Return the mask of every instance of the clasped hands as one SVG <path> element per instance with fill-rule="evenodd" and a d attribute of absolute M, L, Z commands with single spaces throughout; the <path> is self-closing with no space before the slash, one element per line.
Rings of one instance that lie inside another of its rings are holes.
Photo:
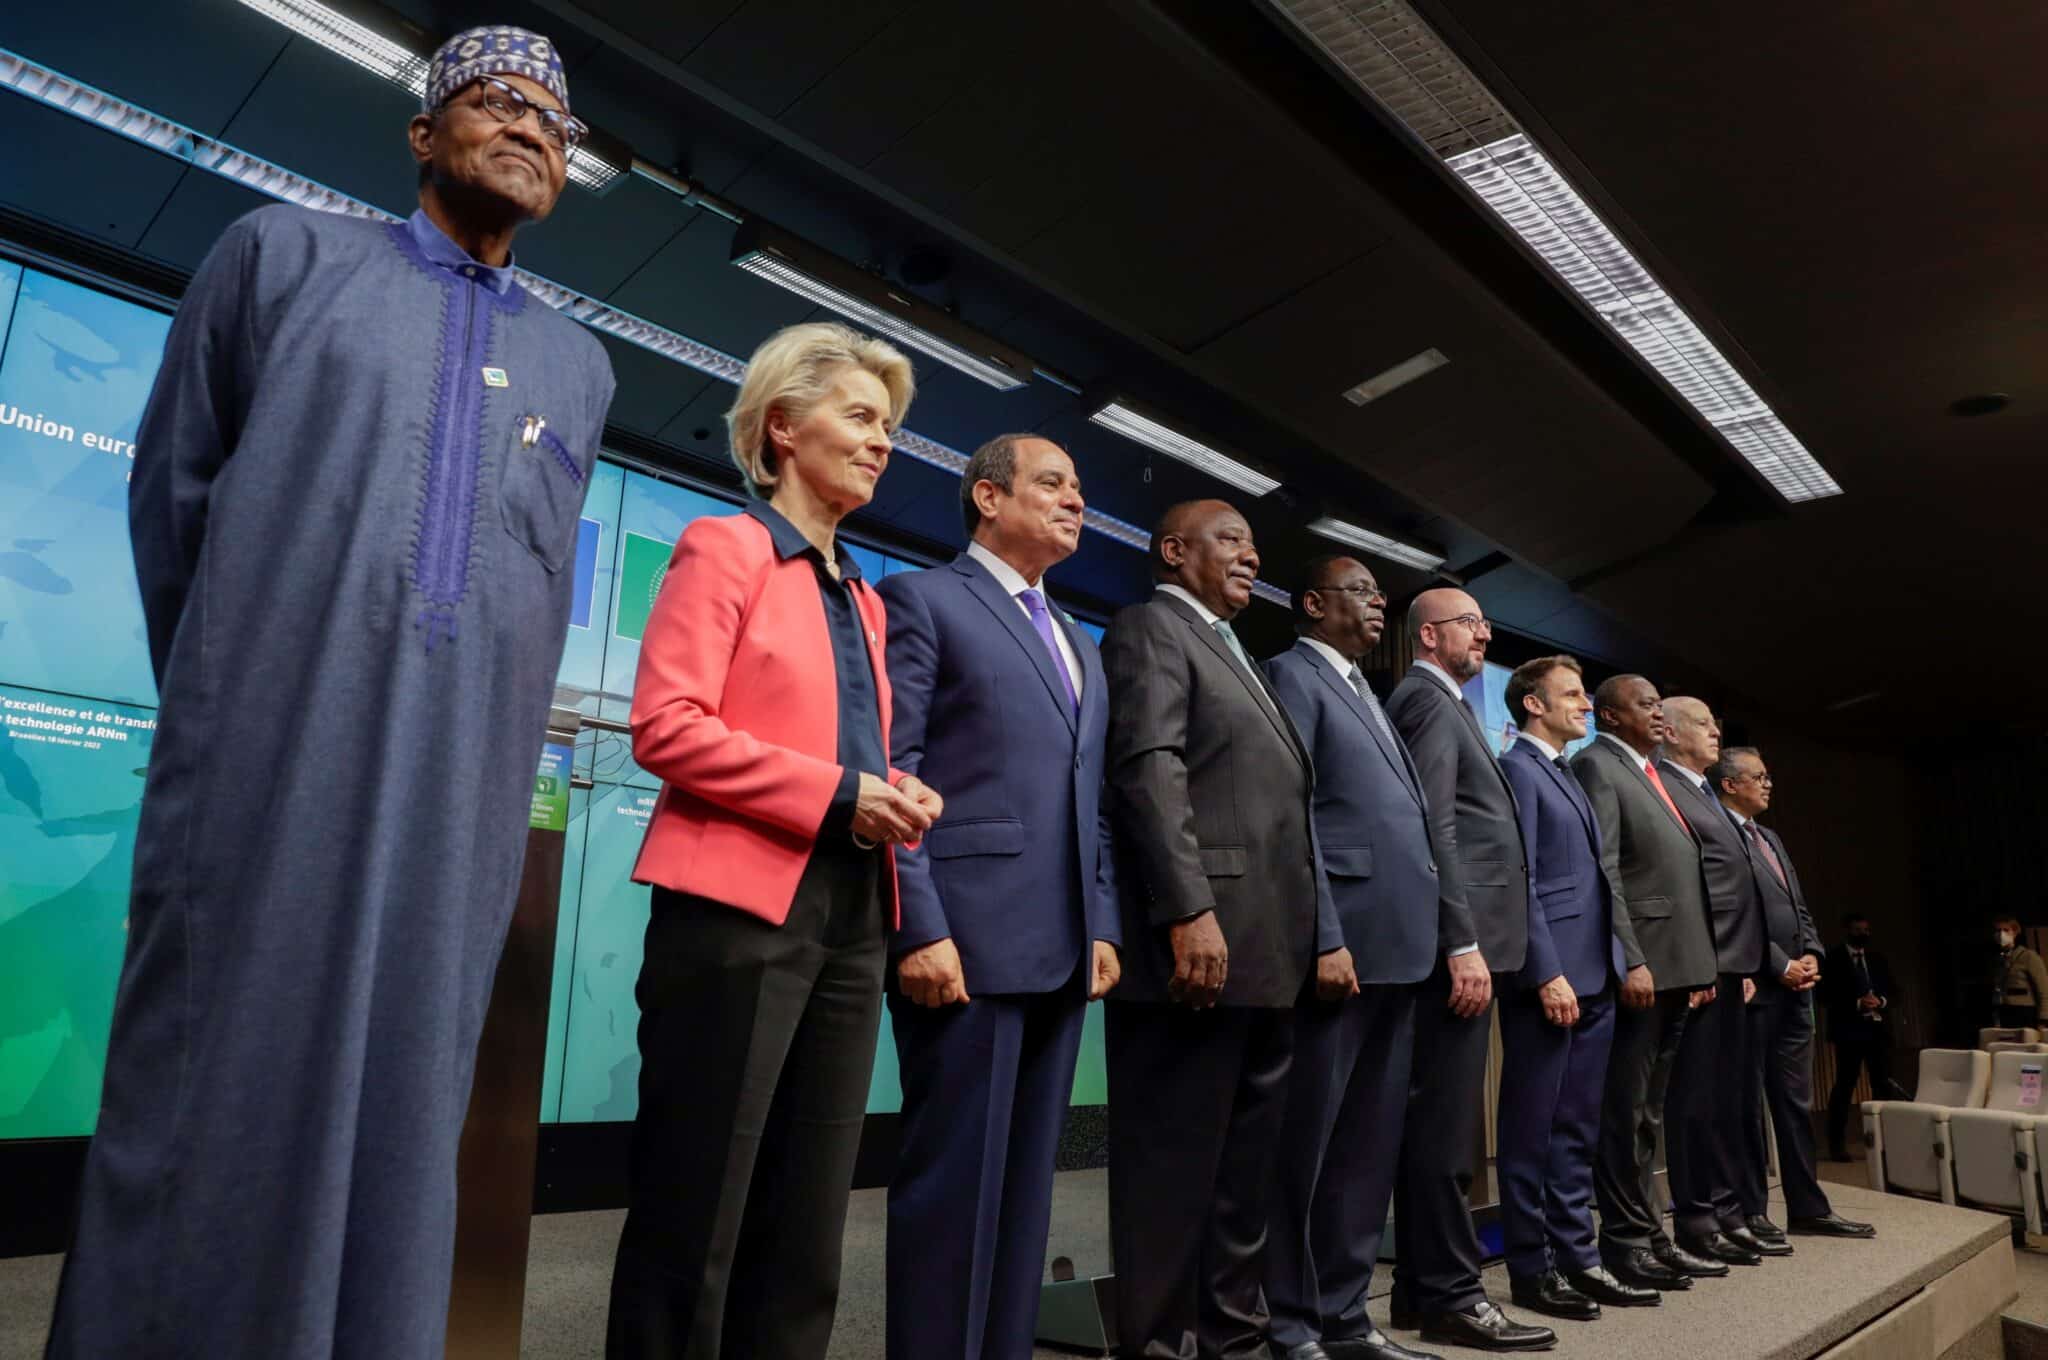
<path fill-rule="evenodd" d="M 1820 980 L 1819 962 L 1811 955 L 1803 955 L 1790 962 L 1779 980 L 1783 986 L 1796 992 L 1811 990 Z"/>
<path fill-rule="evenodd" d="M 907 775 L 894 787 L 881 777 L 863 772 L 860 776 L 851 829 L 854 835 L 867 844 L 915 843 L 942 814 L 944 805 L 940 795 L 914 775 Z"/>

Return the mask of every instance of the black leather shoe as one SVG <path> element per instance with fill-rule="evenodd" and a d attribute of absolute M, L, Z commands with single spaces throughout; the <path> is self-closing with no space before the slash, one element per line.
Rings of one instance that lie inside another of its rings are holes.
<path fill-rule="evenodd" d="M 1794 1234 L 1858 1238 L 1873 1238 L 1876 1234 L 1874 1225 L 1845 1219 L 1831 1212 L 1823 1216 L 1804 1218 L 1791 1218 L 1788 1223 L 1789 1231 Z"/>
<path fill-rule="evenodd" d="M 1786 1232 L 1764 1215 L 1752 1215 L 1747 1217 L 1745 1225 L 1748 1231 L 1760 1240 L 1783 1242 L 1786 1238 Z"/>
<path fill-rule="evenodd" d="M 1773 1257 L 1791 1256 L 1794 1251 L 1790 1244 L 1782 1239 L 1774 1242 L 1758 1237 L 1745 1227 L 1724 1230 L 1722 1235 L 1742 1248 L 1760 1256 Z"/>
<path fill-rule="evenodd" d="M 1333 1360 L 1443 1360 L 1439 1355 L 1412 1349 L 1395 1342 L 1379 1329 L 1375 1328 L 1364 1336 L 1341 1339 L 1325 1339 L 1322 1343 L 1323 1350 Z"/>
<path fill-rule="evenodd" d="M 1683 1250 L 1697 1256 L 1732 1265 L 1757 1266 L 1761 1264 L 1761 1255 L 1741 1245 L 1725 1234 L 1718 1231 L 1703 1237 L 1679 1239 L 1677 1245 Z"/>
<path fill-rule="evenodd" d="M 1294 1346 L 1285 1351 L 1283 1360 L 1331 1360 L 1330 1354 L 1319 1341 L 1307 1341 Z"/>
<path fill-rule="evenodd" d="M 1600 1305 L 1593 1299 L 1573 1288 L 1562 1273 L 1554 1269 L 1536 1277 L 1511 1278 L 1511 1298 L 1518 1306 L 1550 1316 L 1577 1321 L 1596 1321 L 1600 1315 Z"/>
<path fill-rule="evenodd" d="M 1689 1278 L 1720 1278 L 1729 1275 L 1728 1265 L 1722 1261 L 1702 1256 L 1668 1240 L 1653 1249 L 1654 1258 L 1668 1268 L 1681 1273 Z"/>
<path fill-rule="evenodd" d="M 1625 1254 L 1603 1255 L 1603 1263 L 1608 1271 L 1625 1284 L 1660 1291 L 1686 1290 L 1692 1287 L 1691 1277 L 1680 1270 L 1663 1262 L 1648 1248 L 1631 1248 Z"/>
<path fill-rule="evenodd" d="M 1661 1305 L 1661 1295 L 1656 1289 L 1630 1285 L 1619 1279 L 1605 1267 L 1596 1266 L 1586 1270 L 1566 1272 L 1565 1279 L 1574 1290 L 1599 1304 L 1622 1307 L 1644 1307 Z"/>
<path fill-rule="evenodd" d="M 1389 1325 L 1398 1330 L 1409 1331 L 1419 1330 L 1421 1323 L 1420 1315 L 1412 1308 L 1389 1299 Z"/>
<path fill-rule="evenodd" d="M 1425 1314 L 1422 1319 L 1421 1334 L 1425 1340 L 1495 1351 L 1547 1350 L 1555 1347 L 1557 1337 L 1554 1331 L 1546 1327 L 1516 1323 L 1490 1301 L 1482 1300 L 1470 1309 L 1454 1312 L 1437 1312 Z"/>

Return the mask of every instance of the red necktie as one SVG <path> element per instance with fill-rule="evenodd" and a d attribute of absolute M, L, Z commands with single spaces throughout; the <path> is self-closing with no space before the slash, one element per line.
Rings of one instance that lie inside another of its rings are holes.
<path fill-rule="evenodd" d="M 1785 871 L 1775 851 L 1754 821 L 1744 823 L 1744 828 L 1751 840 L 1761 852 L 1767 863 L 1780 882 L 1789 892 L 1789 882 Z"/>
<path fill-rule="evenodd" d="M 1693 835 L 1692 829 L 1670 796 L 1655 767 L 1654 762 L 1646 762 L 1643 768 L 1651 783 L 1666 807 L 1689 837 Z"/>

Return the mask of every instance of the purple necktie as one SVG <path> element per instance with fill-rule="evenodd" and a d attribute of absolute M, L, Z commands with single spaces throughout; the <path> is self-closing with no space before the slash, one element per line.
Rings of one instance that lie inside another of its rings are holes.
<path fill-rule="evenodd" d="M 1026 588 L 1016 597 L 1025 605 L 1033 626 L 1050 654 L 1054 666 L 1061 679 L 1073 709 L 1078 713 L 1078 699 L 1068 667 L 1054 637 L 1053 626 L 1045 599 L 1039 590 Z"/>

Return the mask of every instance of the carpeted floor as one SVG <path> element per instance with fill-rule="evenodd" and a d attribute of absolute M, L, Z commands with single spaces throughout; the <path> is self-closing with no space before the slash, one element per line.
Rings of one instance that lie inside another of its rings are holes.
<path fill-rule="evenodd" d="M 1844 1213 L 1879 1219 L 1883 1236 L 1871 1243 L 1796 1239 L 1796 1255 L 1674 1297 L 1657 1309 L 1613 1310 L 1597 1324 L 1558 1324 L 1563 1345 L 1554 1353 L 1591 1360 L 1639 1360 L 1646 1354 L 1678 1355 L 1673 1337 L 1713 1335 L 1715 1355 L 1731 1359 L 1812 1353 L 1819 1318 L 1833 1315 L 1842 1300 L 1868 1299 L 1871 1312 L 1917 1268 L 1983 1233 L 1985 1219 L 1917 1201 L 1872 1195 L 1865 1186 L 1861 1164 L 1823 1164 L 1823 1178 L 1844 1187 L 1835 1197 Z M 584 1360 L 600 1356 L 607 1285 L 620 1212 L 544 1216 L 534 1221 L 522 1360 Z M 881 1191 L 854 1194 L 847 1227 L 843 1292 L 830 1360 L 874 1360 L 882 1355 L 884 1205 Z M 0 1260 L 0 1360 L 34 1360 L 39 1356 L 60 1257 Z M 1070 1257 L 1080 1277 L 1108 1272 L 1109 1258 L 1103 1172 L 1075 1172 L 1058 1177 L 1052 1254 Z M 2020 1297 L 2010 1314 L 2048 1324 L 2048 1253 L 2019 1252 Z M 1487 1280 L 1494 1298 L 1506 1302 L 1507 1285 L 1497 1267 Z M 1477 1353 L 1438 1347 L 1447 1357 Z M 1384 1298 L 1372 1310 L 1384 1325 Z M 1046 1360 L 1062 1353 L 1040 1350 Z"/>

